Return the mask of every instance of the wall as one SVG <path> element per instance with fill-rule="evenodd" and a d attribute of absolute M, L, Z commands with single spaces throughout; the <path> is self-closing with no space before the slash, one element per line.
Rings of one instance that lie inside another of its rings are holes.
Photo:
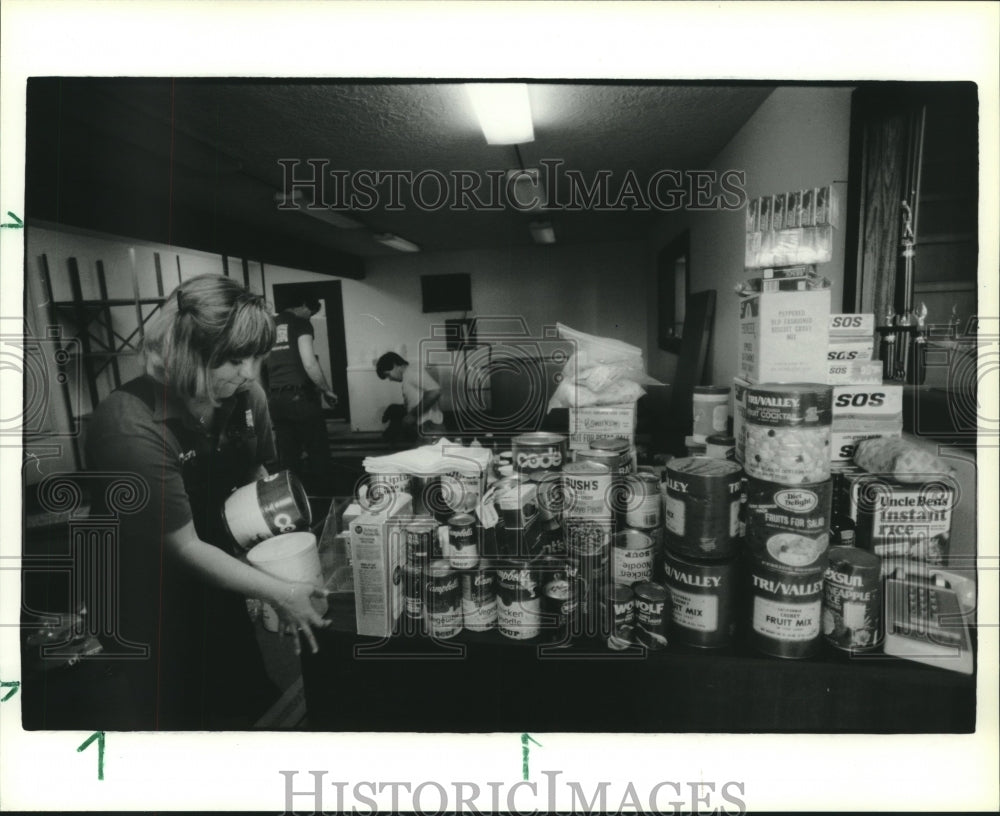
<path fill-rule="evenodd" d="M 787 87 L 776 89 L 706 169 L 720 171 L 732 169 L 746 172 L 745 188 L 748 198 L 834 182 L 843 207 L 847 194 L 851 88 Z M 649 235 L 647 288 L 648 366 L 651 374 L 669 383 L 676 365 L 676 355 L 657 350 L 657 334 L 655 253 L 685 228 L 690 229 L 691 293 L 712 288 L 717 291 L 716 310 L 708 368 L 711 383 L 730 384 L 738 365 L 738 300 L 733 287 L 743 279 L 745 210 L 733 212 L 679 212 L 666 215 Z M 836 232 L 832 262 L 820 266 L 818 271 L 832 281 L 831 301 L 835 312 L 840 308 L 843 287 L 845 238 L 843 221 Z"/>

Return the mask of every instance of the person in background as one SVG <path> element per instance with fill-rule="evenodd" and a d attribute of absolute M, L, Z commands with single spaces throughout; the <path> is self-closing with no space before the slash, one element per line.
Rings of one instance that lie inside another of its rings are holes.
<path fill-rule="evenodd" d="M 282 468 L 289 469 L 301 477 L 308 491 L 313 494 L 321 493 L 324 482 L 329 476 L 330 464 L 329 439 L 323 412 L 322 399 L 333 407 L 339 399 L 327 382 L 314 351 L 314 331 L 310 318 L 320 311 L 319 300 L 307 297 L 298 305 L 280 312 L 275 319 L 276 339 L 267 363 L 270 411 L 275 430 L 279 460 Z"/>
<path fill-rule="evenodd" d="M 376 361 L 376 372 L 379 378 L 401 383 L 403 402 L 402 411 L 393 411 L 395 406 L 389 406 L 382 420 L 391 423 L 386 435 L 399 441 L 413 443 L 420 434 L 429 434 L 444 430 L 443 417 L 439 404 L 441 393 L 438 383 L 426 372 L 415 369 L 396 352 L 387 352 Z"/>
<path fill-rule="evenodd" d="M 279 611 L 286 631 L 300 630 L 315 652 L 317 646 L 313 628 L 326 625 L 311 603 L 325 594 L 308 583 L 288 582 L 268 576 L 237 556 L 222 519 L 222 507 L 231 490 L 265 476 L 276 453 L 265 394 L 257 382 L 261 361 L 275 341 L 274 321 L 263 300 L 225 276 L 204 274 L 181 283 L 147 324 L 143 348 L 146 373 L 115 390 L 95 410 L 88 427 L 85 451 L 88 469 L 112 486 L 117 473 L 137 474 L 149 490 L 148 500 L 134 512 L 119 513 L 119 615 L 115 621 L 117 638 L 149 647 L 149 658 L 112 661 L 110 683 L 93 690 L 98 728 L 121 730 L 178 730 L 250 727 L 276 699 L 279 691 L 269 680 L 247 609 L 247 598 L 263 599 Z M 100 492 L 92 511 L 106 513 Z"/>

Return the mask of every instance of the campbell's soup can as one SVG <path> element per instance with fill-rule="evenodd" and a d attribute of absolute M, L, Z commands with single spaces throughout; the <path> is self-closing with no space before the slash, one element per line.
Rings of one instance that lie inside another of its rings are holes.
<path fill-rule="evenodd" d="M 750 551 L 750 590 L 751 606 L 750 635 L 752 646 L 766 654 L 783 658 L 806 658 L 815 654 L 820 646 L 822 605 L 826 559 L 822 558 L 819 564 L 808 571 L 794 572 L 771 565 Z"/>
<path fill-rule="evenodd" d="M 518 640 L 526 640 L 538 637 L 541 631 L 542 610 L 541 591 L 537 573 L 528 560 L 508 560 L 496 563 L 497 627 L 503 637 Z"/>
<path fill-rule="evenodd" d="M 428 569 L 426 603 L 428 630 L 430 636 L 443 639 L 454 637 L 461 631 L 463 623 L 462 618 L 461 593 L 458 573 L 452 570 L 448 562 L 444 560 L 433 561 Z"/>
<path fill-rule="evenodd" d="M 662 523 L 662 499 L 659 476 L 652 472 L 640 470 L 624 479 L 626 500 L 625 521 L 628 527 L 639 529 L 648 530 L 660 527 Z"/>
<path fill-rule="evenodd" d="M 871 651 L 880 645 L 883 638 L 881 585 L 880 574 L 883 560 L 873 553 L 853 547 L 832 547 L 828 553 L 828 564 L 824 576 L 822 627 L 823 637 L 832 647 L 848 653 L 862 653 Z"/>
<path fill-rule="evenodd" d="M 567 465 L 563 468 L 562 477 L 564 496 L 564 519 L 582 519 L 609 520 L 613 519 L 612 498 L 612 473 L 608 465 L 587 461 L 578 461 Z"/>
<path fill-rule="evenodd" d="M 825 554 L 829 546 L 829 533 L 831 518 L 831 480 L 810 484 L 784 485 L 748 477 L 746 481 L 745 534 L 747 546 L 763 560 L 771 565 L 793 571 L 809 571 Z"/>
<path fill-rule="evenodd" d="M 516 473 L 535 479 L 548 471 L 558 471 L 567 460 L 567 437 L 560 434 L 541 432 L 533 432 L 514 437 L 512 444 L 513 467 Z"/>
<path fill-rule="evenodd" d="M 661 649 L 667 646 L 666 626 L 669 614 L 667 607 L 669 600 L 669 592 L 663 585 L 653 582 L 644 582 L 632 586 L 635 597 L 636 623 L 636 635 L 638 642 L 650 649 Z"/>
<path fill-rule="evenodd" d="M 627 474 L 633 471 L 632 443 L 628 439 L 621 437 L 596 438 L 590 442 L 590 451 L 605 451 L 617 455 L 617 460 L 611 471 L 621 474 Z M 586 456 L 582 458 L 577 454 L 577 461 L 587 461 Z"/>
<path fill-rule="evenodd" d="M 626 529 L 614 534 L 612 552 L 612 580 L 617 584 L 632 585 L 638 582 L 650 581 L 653 575 L 654 553 L 654 542 L 650 536 L 638 529 Z"/>
<path fill-rule="evenodd" d="M 663 556 L 662 575 L 671 597 L 671 633 L 676 640 L 694 646 L 705 648 L 720 648 L 731 644 L 736 631 L 736 611 L 739 588 L 739 556 L 723 559 L 695 559 L 666 550 Z"/>
<path fill-rule="evenodd" d="M 497 616 L 496 583 L 495 573 L 489 562 L 480 560 L 477 568 L 465 571 L 461 575 L 463 625 L 466 630 L 478 632 L 496 628 Z"/>
<path fill-rule="evenodd" d="M 703 457 L 690 457 L 671 460 L 666 467 L 666 491 L 664 516 L 668 547 L 677 553 L 698 558 L 729 558 L 737 553 L 742 470 L 738 464 L 730 461 Z"/>
<path fill-rule="evenodd" d="M 569 646 L 580 629 L 582 591 L 578 580 L 565 576 L 560 576 L 547 581 L 542 588 L 542 608 L 544 616 L 545 639 L 551 644 L 561 646 Z"/>
<path fill-rule="evenodd" d="M 462 513 L 451 517 L 448 522 L 449 554 L 449 560 L 452 568 L 457 570 L 472 569 L 479 563 L 479 549 L 477 537 L 476 519 L 472 515 Z"/>

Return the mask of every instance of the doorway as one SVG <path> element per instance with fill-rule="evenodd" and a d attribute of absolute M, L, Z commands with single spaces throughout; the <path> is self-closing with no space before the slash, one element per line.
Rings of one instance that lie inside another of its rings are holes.
<path fill-rule="evenodd" d="M 314 331 L 314 346 L 319 364 L 332 388 L 338 397 L 338 402 L 332 409 L 324 404 L 324 412 L 327 419 L 349 421 L 350 417 L 347 378 L 347 356 L 341 285 L 341 281 L 326 281 L 322 282 L 280 284 L 273 285 L 273 295 L 275 308 L 277 312 L 302 303 L 304 298 L 312 297 L 318 299 L 321 305 L 320 311 L 311 318 Z"/>

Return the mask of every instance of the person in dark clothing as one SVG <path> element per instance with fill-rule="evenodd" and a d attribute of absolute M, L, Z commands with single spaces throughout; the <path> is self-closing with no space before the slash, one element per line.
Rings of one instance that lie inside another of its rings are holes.
<path fill-rule="evenodd" d="M 147 326 L 144 343 L 146 373 L 115 391 L 98 406 L 89 425 L 86 444 L 87 468 L 113 481 L 115 473 L 137 474 L 148 486 L 148 501 L 135 512 L 120 514 L 119 539 L 120 612 L 117 637 L 150 647 L 148 659 L 118 660 L 113 667 L 115 699 L 94 701 L 100 709 L 101 728 L 117 730 L 187 730 L 247 728 L 277 699 L 278 690 L 268 679 L 246 606 L 246 598 L 261 598 L 278 610 L 286 628 L 298 628 L 315 651 L 314 627 L 326 626 L 311 602 L 325 595 L 310 584 L 278 580 L 256 569 L 237 556 L 223 524 L 221 508 L 232 489 L 265 476 L 275 454 L 265 395 L 257 382 L 261 360 L 274 342 L 274 324 L 262 300 L 224 276 L 202 275 L 179 285 Z M 108 697 L 108 689 L 96 689 L 94 697 Z"/>
<path fill-rule="evenodd" d="M 318 299 L 312 298 L 281 312 L 276 317 L 276 341 L 267 362 L 270 411 L 276 434 L 279 460 L 282 467 L 297 473 L 311 493 L 320 493 L 330 468 L 329 440 L 322 405 L 324 398 L 332 407 L 339 399 L 327 382 L 314 351 L 314 331 L 310 318 L 320 310 Z"/>

